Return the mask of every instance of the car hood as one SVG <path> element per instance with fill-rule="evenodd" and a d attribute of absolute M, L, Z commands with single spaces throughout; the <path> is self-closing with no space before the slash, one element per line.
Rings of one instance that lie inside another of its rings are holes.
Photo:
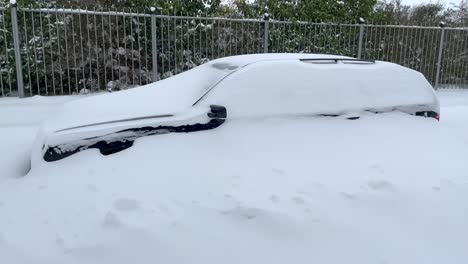
<path fill-rule="evenodd" d="M 215 82 L 227 73 L 209 72 L 201 72 L 204 68 L 200 68 L 183 73 L 168 79 L 136 88 L 117 92 L 98 95 L 77 100 L 64 104 L 63 108 L 53 117 L 46 121 L 43 127 L 48 132 L 53 132 L 76 127 L 106 123 L 111 121 L 128 120 L 151 116 L 158 116 L 162 115 L 166 116 L 175 115 L 185 112 L 190 109 L 199 96 Z"/>

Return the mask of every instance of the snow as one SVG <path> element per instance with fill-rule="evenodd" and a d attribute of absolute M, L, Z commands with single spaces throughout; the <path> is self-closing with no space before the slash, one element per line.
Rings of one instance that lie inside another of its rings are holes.
<path fill-rule="evenodd" d="M 0 152 L 1 161 L 0 168 L 0 182 L 7 177 L 19 177 L 25 174 L 28 170 L 29 158 L 32 144 L 35 138 L 38 127 L 43 121 L 51 116 L 66 102 L 82 98 L 79 96 L 67 96 L 51 98 L 35 96 L 35 97 L 19 100 L 16 98 L 0 98 L 0 136 L 3 140 Z"/>
<path fill-rule="evenodd" d="M 43 163 L 21 179 L 21 166 L 40 120 L 50 113 L 58 111 L 59 105 L 74 98 L 61 98 L 0 99 L 0 133 L 4 141 L 0 150 L 0 263 L 100 263 L 388 263 L 467 263 L 468 222 L 468 165 L 465 160 L 468 153 L 468 91 L 459 90 L 437 92 L 441 105 L 441 122 L 396 112 L 376 115 L 368 114 L 355 121 L 328 117 L 316 118 L 306 117 L 232 120 L 214 130 L 185 134 L 168 134 L 139 139 L 131 149 L 106 157 L 91 149 L 55 163 Z"/>
<path fill-rule="evenodd" d="M 65 103 L 71 101 L 83 98 L 85 96 L 73 96 L 51 97 L 34 96 L 34 97 L 27 98 L 20 100 L 16 98 L 0 98 L 0 101 L 2 112 L 0 127 L 30 126 L 37 126 L 46 119 L 51 117 L 56 111 L 59 108 Z"/>

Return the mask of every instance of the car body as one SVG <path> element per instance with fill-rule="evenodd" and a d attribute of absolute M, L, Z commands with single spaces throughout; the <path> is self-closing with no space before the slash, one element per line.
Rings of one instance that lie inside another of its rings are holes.
<path fill-rule="evenodd" d="M 421 73 L 392 63 L 377 61 L 359 60 L 342 56 L 315 54 L 261 54 L 228 57 L 212 61 L 170 78 L 151 84 L 133 89 L 107 94 L 93 96 L 67 103 L 57 115 L 44 123 L 37 136 L 32 155 L 32 166 L 39 161 L 56 161 L 90 148 L 97 148 L 104 156 L 129 148 L 138 137 L 169 133 L 184 133 L 217 128 L 227 120 L 247 118 L 259 119 L 275 116 L 344 116 L 350 119 L 359 118 L 359 113 L 364 112 L 379 113 L 393 111 L 399 111 L 414 115 L 439 118 L 439 104 L 432 87 Z"/>

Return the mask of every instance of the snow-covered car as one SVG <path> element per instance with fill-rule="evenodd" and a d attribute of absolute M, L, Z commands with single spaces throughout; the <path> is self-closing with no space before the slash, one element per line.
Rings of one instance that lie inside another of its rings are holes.
<path fill-rule="evenodd" d="M 308 116 L 330 116 L 356 119 L 364 112 L 378 113 L 400 111 L 408 114 L 439 119 L 439 104 L 432 87 L 421 73 L 395 64 L 381 61 L 360 60 L 341 56 L 313 54 L 262 54 L 227 57 L 215 60 L 170 78 L 134 89 L 94 96 L 70 102 L 54 117 L 44 123 L 37 136 L 31 159 L 33 164 L 41 160 L 50 162 L 62 159 L 86 149 L 95 148 L 105 155 L 112 154 L 131 147 L 136 139 L 145 136 L 169 133 L 185 133 L 216 128 L 231 119 L 261 119 L 271 117 Z"/>

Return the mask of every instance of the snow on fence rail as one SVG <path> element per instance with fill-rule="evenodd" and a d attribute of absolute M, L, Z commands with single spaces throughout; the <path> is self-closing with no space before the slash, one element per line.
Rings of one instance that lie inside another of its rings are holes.
<path fill-rule="evenodd" d="M 0 8 L 0 96 L 60 95 L 78 93 L 82 91 L 95 91 L 123 89 L 153 82 L 179 73 L 216 58 L 233 55 L 272 52 L 295 52 L 339 54 L 367 59 L 376 59 L 394 62 L 422 72 L 435 87 L 468 87 L 468 28 L 425 27 L 412 26 L 294 22 L 270 20 L 268 16 L 262 19 L 243 19 L 161 15 L 154 13 L 143 13 L 73 9 L 38 9 L 13 6 L 7 9 Z"/>

